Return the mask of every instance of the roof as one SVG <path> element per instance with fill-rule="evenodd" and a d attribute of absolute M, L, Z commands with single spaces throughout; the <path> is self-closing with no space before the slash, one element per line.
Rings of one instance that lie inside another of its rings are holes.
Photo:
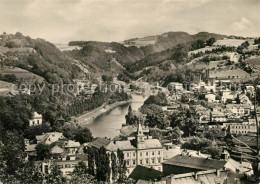
<path fill-rule="evenodd" d="M 134 169 L 129 176 L 129 178 L 131 178 L 137 181 L 141 179 L 142 180 L 146 180 L 146 181 L 159 179 L 163 176 L 163 172 L 156 170 L 152 168 L 144 167 L 146 166 L 137 165 Z"/>
<path fill-rule="evenodd" d="M 179 154 L 181 155 L 176 155 L 176 156 L 164 162 L 163 163 L 163 164 L 172 165 L 189 168 L 192 168 L 202 170 L 219 169 L 223 168 L 227 162 L 225 161 L 221 161 L 212 159 L 195 157 L 184 155 Z"/>
<path fill-rule="evenodd" d="M 63 148 L 59 147 L 61 146 L 56 145 L 50 150 L 51 154 L 60 154 L 64 152 Z"/>
<path fill-rule="evenodd" d="M 42 135 L 37 135 L 36 138 L 37 142 L 39 142 L 45 144 L 50 144 L 57 141 L 65 138 L 62 133 L 56 132 L 49 132 L 51 133 L 47 133 Z"/>
<path fill-rule="evenodd" d="M 103 147 L 107 147 L 107 146 L 111 141 L 111 140 L 104 138 L 98 138 L 93 141 L 87 144 L 89 145 L 86 146 L 90 147 L 94 147 L 99 148 L 103 146 Z"/>
<path fill-rule="evenodd" d="M 33 117 L 34 118 L 42 118 L 42 115 L 37 113 L 38 112 L 34 112 Z"/>
<path fill-rule="evenodd" d="M 32 144 L 30 145 L 26 145 L 25 150 L 27 152 L 32 152 L 37 150 L 35 149 L 37 144 Z"/>
<path fill-rule="evenodd" d="M 71 140 L 67 140 L 69 141 L 65 141 L 63 145 L 63 147 L 68 148 L 80 147 L 80 143 L 78 142 L 73 141 Z"/>
<path fill-rule="evenodd" d="M 118 150 L 116 149 L 127 150 L 132 150 L 136 149 L 135 142 L 134 140 L 124 140 L 122 141 L 111 141 L 109 145 L 107 146 L 107 150 L 114 151 Z M 162 146 L 159 140 L 157 139 L 148 139 L 144 140 L 144 145 L 143 143 L 142 149 L 158 148 L 162 148 Z"/>
<path fill-rule="evenodd" d="M 249 108 L 250 110 L 251 106 L 247 104 L 228 104 L 227 103 L 226 108 L 232 109 L 231 108 L 235 107 L 238 108 L 242 107 L 245 108 Z"/>

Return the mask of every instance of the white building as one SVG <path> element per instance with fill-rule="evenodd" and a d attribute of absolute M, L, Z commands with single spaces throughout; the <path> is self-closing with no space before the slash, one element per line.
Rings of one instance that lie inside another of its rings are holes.
<path fill-rule="evenodd" d="M 256 125 L 255 123 L 236 123 L 238 124 L 234 124 L 230 125 L 230 133 L 233 134 L 242 134 L 255 133 L 257 132 Z"/>
<path fill-rule="evenodd" d="M 138 127 L 137 131 L 137 135 L 134 137 L 129 137 L 128 140 L 116 141 L 112 141 L 107 145 L 106 149 L 111 152 L 115 152 L 119 149 L 123 151 L 124 155 L 124 158 L 126 162 L 126 166 L 128 170 L 128 174 L 130 174 L 137 165 L 141 165 L 145 166 L 150 167 L 157 170 L 162 171 L 163 152 L 163 148 L 159 140 L 158 139 L 154 139 L 150 136 L 144 136 L 141 124 L 139 124 Z"/>
<path fill-rule="evenodd" d="M 215 102 L 216 100 L 216 96 L 217 95 L 213 94 L 209 93 L 211 94 L 206 94 L 205 97 L 206 98 L 208 102 Z"/>
<path fill-rule="evenodd" d="M 29 119 L 29 126 L 41 125 L 42 123 L 42 115 L 37 113 L 38 112 L 34 112 L 33 117 L 30 121 Z"/>

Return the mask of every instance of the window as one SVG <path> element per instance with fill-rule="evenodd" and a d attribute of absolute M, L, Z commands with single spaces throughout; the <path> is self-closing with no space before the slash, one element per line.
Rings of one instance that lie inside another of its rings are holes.
<path fill-rule="evenodd" d="M 127 160 L 126 163 L 129 167 L 129 160 Z"/>
<path fill-rule="evenodd" d="M 140 152 L 140 156 L 142 156 L 142 152 Z"/>
<path fill-rule="evenodd" d="M 69 164 L 65 164 L 65 168 L 71 168 L 71 165 Z"/>
<path fill-rule="evenodd" d="M 152 159 L 152 163 L 154 164 L 155 163 L 155 159 L 153 157 Z"/>
<path fill-rule="evenodd" d="M 158 158 L 158 163 L 161 163 L 161 158 Z"/>
<path fill-rule="evenodd" d="M 146 152 L 146 156 L 148 156 L 148 152 Z"/>
<path fill-rule="evenodd" d="M 152 155 L 154 155 L 154 151 L 153 150 Z"/>
<path fill-rule="evenodd" d="M 40 124 L 39 121 L 40 120 L 37 120 L 37 124 Z"/>
<path fill-rule="evenodd" d="M 140 160 L 140 164 L 142 164 L 142 160 Z"/>
<path fill-rule="evenodd" d="M 135 165 L 135 160 L 131 160 L 133 161 L 133 165 Z"/>
<path fill-rule="evenodd" d="M 134 158 L 135 156 L 135 151 L 133 154 Z"/>
<path fill-rule="evenodd" d="M 158 151 L 158 155 L 160 155 L 160 151 Z"/>
<path fill-rule="evenodd" d="M 129 153 L 127 153 L 127 157 L 129 157 Z"/>
<path fill-rule="evenodd" d="M 146 164 L 149 164 L 149 159 L 147 157 L 146 162 Z"/>

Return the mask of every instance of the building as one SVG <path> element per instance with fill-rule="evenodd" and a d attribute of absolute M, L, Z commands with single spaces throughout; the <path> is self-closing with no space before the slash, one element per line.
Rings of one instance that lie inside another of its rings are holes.
<path fill-rule="evenodd" d="M 227 90 L 228 91 L 224 91 L 223 90 L 222 95 L 221 101 L 224 103 L 228 100 L 232 100 L 232 101 L 236 99 L 237 95 L 237 93 L 236 92 Z"/>
<path fill-rule="evenodd" d="M 141 124 L 139 124 L 137 130 L 136 136 L 134 137 L 130 137 L 129 136 L 127 140 L 115 141 L 111 141 L 106 147 L 106 149 L 110 152 L 115 152 L 119 149 L 123 151 L 124 155 L 124 158 L 126 162 L 126 166 L 128 170 L 128 174 L 130 174 L 137 165 L 143 165 L 141 166 L 151 167 L 156 170 L 162 171 L 163 152 L 163 148 L 159 140 L 158 139 L 154 139 L 150 136 L 145 136 L 143 132 Z"/>
<path fill-rule="evenodd" d="M 211 111 L 210 114 L 211 119 L 210 117 L 211 120 L 209 121 L 214 122 L 226 122 L 227 120 L 225 113 L 218 111 Z"/>
<path fill-rule="evenodd" d="M 206 94 L 205 97 L 206 98 L 208 102 L 215 102 L 216 100 L 216 95 L 211 93 L 210 94 Z"/>
<path fill-rule="evenodd" d="M 29 119 L 29 126 L 41 125 L 42 123 L 42 115 L 37 113 L 38 112 L 34 112 L 33 117 L 30 121 Z"/>
<path fill-rule="evenodd" d="M 250 133 L 256 133 L 257 131 L 256 124 L 254 123 L 234 123 L 236 124 L 232 124 L 228 127 L 230 128 L 230 133 L 233 134 L 242 134 L 242 135 Z"/>
<path fill-rule="evenodd" d="M 189 155 L 179 154 L 174 157 L 163 162 L 163 171 L 165 175 L 176 174 L 182 174 L 186 173 L 203 171 L 210 170 L 215 169 L 213 170 L 218 170 L 223 169 L 227 162 L 223 160 L 218 160 L 206 158 L 197 157 L 193 157 Z"/>
<path fill-rule="evenodd" d="M 251 107 L 250 105 L 244 104 L 227 104 L 226 107 L 226 109 L 230 110 L 231 112 L 235 117 L 240 118 L 244 116 L 248 116 L 250 115 Z"/>
<path fill-rule="evenodd" d="M 62 133 L 56 132 L 50 132 L 45 134 L 37 136 L 36 137 L 37 144 L 40 143 L 48 145 L 50 145 L 50 144 L 55 142 L 59 140 L 64 140 L 65 138 Z"/>

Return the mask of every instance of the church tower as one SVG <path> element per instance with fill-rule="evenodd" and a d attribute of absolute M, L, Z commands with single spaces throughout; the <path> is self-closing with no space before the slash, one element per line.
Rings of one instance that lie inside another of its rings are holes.
<path fill-rule="evenodd" d="M 138 123 L 137 131 L 136 140 L 137 149 L 142 148 L 144 148 L 145 135 L 143 133 L 142 127 L 141 123 Z"/>

